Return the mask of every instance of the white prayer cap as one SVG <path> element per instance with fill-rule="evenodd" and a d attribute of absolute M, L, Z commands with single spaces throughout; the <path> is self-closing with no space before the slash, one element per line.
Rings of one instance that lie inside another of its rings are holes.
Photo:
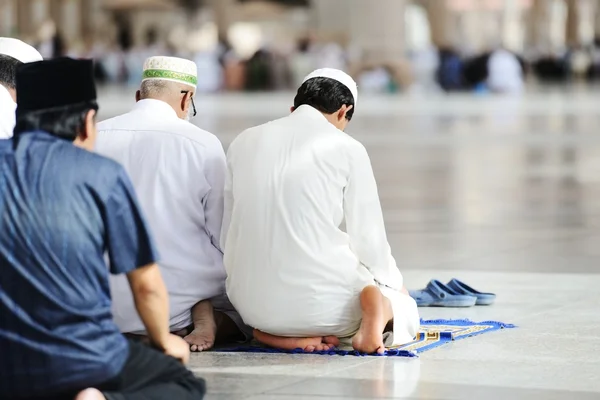
<path fill-rule="evenodd" d="M 43 58 L 39 52 L 33 47 L 17 39 L 5 37 L 0 37 L 0 54 L 6 55 L 11 57 L 23 63 L 29 63 L 43 60 Z"/>
<path fill-rule="evenodd" d="M 314 71 L 305 78 L 303 82 L 304 83 L 311 79 L 316 78 L 327 78 L 335 80 L 341 83 L 349 89 L 353 96 L 355 105 L 357 104 L 358 96 L 358 89 L 357 84 L 350 75 L 340 70 L 331 68 L 322 68 Z"/>
<path fill-rule="evenodd" d="M 150 57 L 145 62 L 143 70 L 142 82 L 150 79 L 166 80 L 181 83 L 191 86 L 195 88 L 198 82 L 197 75 L 197 65 L 192 61 L 180 58 L 172 57 L 159 56 L 157 57 Z"/>

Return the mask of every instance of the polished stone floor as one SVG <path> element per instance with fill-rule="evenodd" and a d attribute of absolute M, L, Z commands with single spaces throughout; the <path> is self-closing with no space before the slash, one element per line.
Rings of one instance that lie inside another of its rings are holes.
<path fill-rule="evenodd" d="M 460 278 L 479 288 L 498 293 L 496 306 L 463 310 L 443 309 L 422 309 L 423 318 L 469 318 L 475 320 L 498 320 L 517 324 L 519 329 L 497 332 L 460 342 L 429 352 L 414 360 L 296 355 L 194 354 L 190 368 L 208 381 L 208 399 L 271 399 L 292 400 L 396 398 L 427 399 L 600 399 L 600 96 L 590 91 L 553 89 L 519 98 L 470 97 L 363 97 L 348 132 L 367 146 L 377 176 L 390 242 L 409 289 L 422 287 L 431 279 Z M 242 129 L 286 114 L 293 94 L 206 96 L 196 101 L 200 112 L 194 123 L 217 134 L 226 146 Z M 104 118 L 124 111 L 131 102 L 123 100 L 122 90 L 102 91 L 101 104 Z"/>

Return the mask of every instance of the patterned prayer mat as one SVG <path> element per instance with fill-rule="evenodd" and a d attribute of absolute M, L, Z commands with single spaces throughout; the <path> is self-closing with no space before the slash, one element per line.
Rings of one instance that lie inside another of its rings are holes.
<path fill-rule="evenodd" d="M 381 355 L 377 354 L 372 354 L 372 356 L 405 357 L 417 357 L 417 354 L 428 351 L 453 341 L 465 339 L 486 333 L 503 329 L 514 328 L 517 326 L 494 321 L 474 322 L 467 320 L 421 320 L 421 327 L 419 333 L 413 342 L 394 348 L 387 350 L 385 354 Z M 221 349 L 216 351 L 224 352 L 267 353 L 308 354 L 321 355 L 364 356 L 370 355 L 352 350 L 334 349 L 327 351 L 307 353 L 300 349 L 289 351 L 284 351 L 263 346 L 257 342 L 253 342 L 249 345 L 233 348 Z"/>

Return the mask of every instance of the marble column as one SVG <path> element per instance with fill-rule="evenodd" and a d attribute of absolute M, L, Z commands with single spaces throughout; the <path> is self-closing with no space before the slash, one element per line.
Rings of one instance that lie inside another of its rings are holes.
<path fill-rule="evenodd" d="M 16 12 L 17 16 L 17 28 L 19 36 L 29 36 L 33 34 L 32 11 L 32 2 L 30 1 L 17 0 L 16 3 L 17 8 Z"/>
<path fill-rule="evenodd" d="M 0 0 L 0 36 L 14 36 L 17 32 L 17 7 L 16 0 Z"/>
<path fill-rule="evenodd" d="M 340 40 L 345 41 L 350 39 L 351 18 L 352 8 L 355 4 L 350 4 L 352 0 L 312 0 L 311 6 L 312 20 L 311 28 L 315 36 L 319 39 L 328 40 Z M 371 0 L 375 2 L 380 0 Z"/>
<path fill-rule="evenodd" d="M 551 12 L 552 0 L 534 0 L 533 4 L 526 16 L 526 24 L 527 28 L 526 35 L 526 48 L 537 53 L 545 54 L 553 50 L 550 30 L 551 26 Z"/>
<path fill-rule="evenodd" d="M 457 23 L 458 25 L 457 15 L 448 8 L 446 0 L 420 0 L 419 3 L 426 9 L 429 20 L 431 32 L 431 39 L 433 44 L 439 48 L 453 47 L 457 45 Z"/>
<path fill-rule="evenodd" d="M 359 0 L 346 0 L 350 13 L 350 24 L 349 31 L 351 44 L 360 50 L 364 60 L 377 64 L 389 64 L 396 65 L 403 62 L 405 54 L 405 26 L 404 22 L 405 14 L 405 0 L 373 0 L 369 1 Z"/>
<path fill-rule="evenodd" d="M 592 44 L 595 33 L 595 10 L 599 2 L 595 0 L 567 0 L 568 13 L 566 27 L 566 44 L 572 47 L 576 47 L 584 45 Z"/>
<path fill-rule="evenodd" d="M 234 21 L 232 17 L 232 12 L 237 6 L 236 0 L 209 0 L 208 4 L 211 8 L 214 15 L 214 20 L 218 28 L 219 36 L 225 38 L 226 38 L 230 27 Z"/>
<path fill-rule="evenodd" d="M 600 0 L 595 0 L 593 3 L 594 10 L 593 14 L 594 18 L 594 34 L 595 38 L 600 38 Z"/>
<path fill-rule="evenodd" d="M 566 34 L 566 42 L 567 46 L 572 47 L 576 47 L 580 45 L 581 41 L 579 29 L 580 19 L 581 21 L 580 6 L 578 3 L 583 0 L 566 0 L 567 4 L 567 9 Z"/>

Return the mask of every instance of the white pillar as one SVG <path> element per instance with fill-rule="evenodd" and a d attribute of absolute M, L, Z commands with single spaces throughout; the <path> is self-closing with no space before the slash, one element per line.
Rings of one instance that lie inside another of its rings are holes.
<path fill-rule="evenodd" d="M 553 50 L 551 32 L 551 9 L 553 1 L 549 0 L 534 0 L 533 5 L 527 15 L 527 36 L 526 41 L 528 49 L 541 54 L 547 53 Z"/>
<path fill-rule="evenodd" d="M 0 36 L 12 36 L 16 34 L 17 29 L 17 25 L 16 0 L 0 0 Z"/>
<path fill-rule="evenodd" d="M 214 17 L 214 21 L 218 28 L 219 35 L 226 38 L 230 27 L 234 21 L 232 14 L 235 8 L 238 7 L 236 0 L 210 0 L 209 4 L 212 10 Z"/>
<path fill-rule="evenodd" d="M 405 42 L 405 0 L 373 0 L 369 1 L 359 0 L 346 0 L 351 15 L 350 22 L 350 43 L 360 49 L 365 59 L 373 63 L 400 64 L 404 60 Z"/>
<path fill-rule="evenodd" d="M 312 16 L 313 22 L 312 27 L 317 37 L 323 39 L 349 39 L 351 26 L 352 11 L 351 9 L 356 5 L 350 4 L 352 0 L 312 0 Z M 375 2 L 380 0 L 371 0 Z"/>

